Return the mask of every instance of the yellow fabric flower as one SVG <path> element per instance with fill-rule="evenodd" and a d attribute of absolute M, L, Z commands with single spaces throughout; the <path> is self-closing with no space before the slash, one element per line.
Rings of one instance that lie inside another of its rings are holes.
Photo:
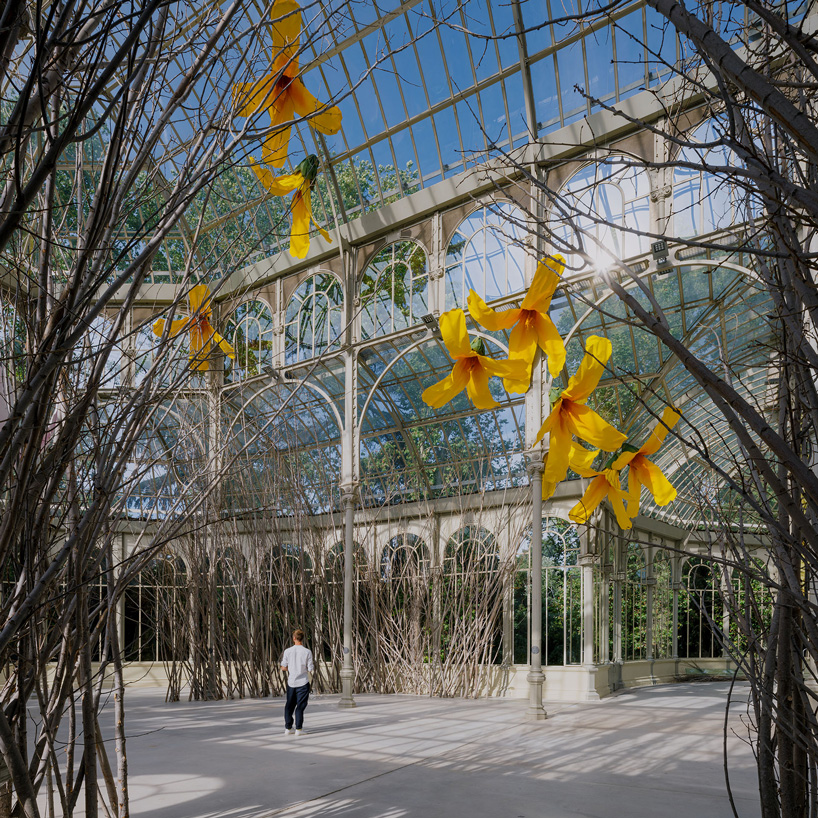
<path fill-rule="evenodd" d="M 519 309 L 511 309 L 498 312 L 487 306 L 485 302 L 474 290 L 470 290 L 468 301 L 469 311 L 473 319 L 490 331 L 505 330 L 513 327 L 509 341 L 509 358 L 524 359 L 528 364 L 526 377 L 517 382 L 507 378 L 503 384 L 508 392 L 525 393 L 530 385 L 532 363 L 538 346 L 547 354 L 549 372 L 553 378 L 558 376 L 565 364 L 566 352 L 563 341 L 548 313 L 551 301 L 564 269 L 565 259 L 560 255 L 539 262 L 531 285 L 523 300 Z"/>
<path fill-rule="evenodd" d="M 270 73 L 255 81 L 234 84 L 232 91 L 235 111 L 237 116 L 248 117 L 265 109 L 269 112 L 273 133 L 264 140 L 262 161 L 273 167 L 282 168 L 287 158 L 291 125 L 283 125 L 294 119 L 295 114 L 308 118 L 308 125 L 323 134 L 336 134 L 341 126 L 342 115 L 339 108 L 318 101 L 307 89 L 299 77 L 299 45 L 302 23 L 300 5 L 294 0 L 276 0 L 272 8 L 272 60 Z"/>
<path fill-rule="evenodd" d="M 327 231 L 314 220 L 311 202 L 311 193 L 314 186 L 319 164 L 317 156 L 311 154 L 300 163 L 294 173 L 276 177 L 270 171 L 251 160 L 250 164 L 262 185 L 276 196 L 283 196 L 292 191 L 296 191 L 292 201 L 292 221 L 289 251 L 291 255 L 297 258 L 304 258 L 307 254 L 310 244 L 310 223 L 315 224 L 320 234 L 328 241 L 332 241 Z"/>
<path fill-rule="evenodd" d="M 423 402 L 434 408 L 440 408 L 465 389 L 476 409 L 490 409 L 499 405 L 492 397 L 488 386 L 490 376 L 517 379 L 521 378 L 526 366 L 525 361 L 517 359 L 496 360 L 481 353 L 482 343 L 479 339 L 475 350 L 469 343 L 465 315 L 461 309 L 454 309 L 442 314 L 439 321 L 441 333 L 447 350 L 455 362 L 451 373 L 437 383 L 427 388 L 422 395 Z"/>
<path fill-rule="evenodd" d="M 189 349 L 190 368 L 200 371 L 209 371 L 208 357 L 213 344 L 217 344 L 228 357 L 235 359 L 234 348 L 214 329 L 209 320 L 212 314 L 210 290 L 204 283 L 192 288 L 189 294 L 190 317 L 171 321 L 169 332 L 171 338 L 176 336 L 185 329 L 189 332 Z M 165 319 L 158 319 L 153 325 L 152 332 L 159 337 L 163 336 L 166 324 Z"/>
<path fill-rule="evenodd" d="M 621 529 L 628 530 L 632 528 L 632 521 L 625 507 L 627 495 L 621 488 L 619 472 L 615 467 L 605 468 L 601 471 L 593 469 L 590 465 L 600 450 L 586 450 L 580 447 L 574 446 L 569 457 L 570 468 L 582 477 L 591 478 L 591 483 L 581 499 L 569 512 L 569 518 L 573 523 L 584 524 L 594 511 L 606 497 L 610 500 L 618 523 Z"/>
<path fill-rule="evenodd" d="M 585 355 L 577 372 L 569 380 L 568 386 L 564 389 L 538 434 L 536 440 L 540 441 L 546 433 L 550 433 L 550 445 L 543 475 L 543 485 L 555 485 L 565 479 L 568 469 L 573 435 L 605 451 L 615 451 L 625 442 L 626 436 L 617 430 L 589 407 L 585 403 L 598 384 L 612 351 L 610 340 L 596 336 L 590 336 L 587 341 Z"/>
<path fill-rule="evenodd" d="M 664 441 L 668 433 L 676 424 L 681 416 L 679 412 L 666 406 L 661 421 L 653 429 L 647 441 L 637 450 L 623 451 L 612 465 L 612 469 L 620 470 L 629 465 L 628 482 L 628 515 L 633 518 L 638 515 L 642 488 L 645 484 L 658 506 L 665 506 L 676 498 L 677 492 L 659 468 L 647 457 L 656 453 Z"/>

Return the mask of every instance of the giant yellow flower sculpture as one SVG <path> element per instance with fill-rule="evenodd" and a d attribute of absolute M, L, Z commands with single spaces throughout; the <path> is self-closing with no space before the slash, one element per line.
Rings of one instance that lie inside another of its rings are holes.
<path fill-rule="evenodd" d="M 495 376 L 517 380 L 522 378 L 527 364 L 523 359 L 496 360 L 485 355 L 481 338 L 470 344 L 463 310 L 455 309 L 444 313 L 440 317 L 439 324 L 444 343 L 455 363 L 450 374 L 437 383 L 427 388 L 422 395 L 423 402 L 434 408 L 440 408 L 465 389 L 476 409 L 490 409 L 499 405 L 493 398 L 489 390 L 489 376 Z"/>
<path fill-rule="evenodd" d="M 276 0 L 272 8 L 272 60 L 270 73 L 255 81 L 238 83 L 233 86 L 233 102 L 237 116 L 247 117 L 266 109 L 269 113 L 273 132 L 263 141 L 262 162 L 277 168 L 283 167 L 287 157 L 291 127 L 288 123 L 297 115 L 308 118 L 309 125 L 322 134 L 336 134 L 341 127 L 342 115 L 340 109 L 318 101 L 307 89 L 299 77 L 299 44 L 302 25 L 300 5 L 294 0 Z"/>
<path fill-rule="evenodd" d="M 593 512 L 606 497 L 610 500 L 619 526 L 624 530 L 632 529 L 632 521 L 625 507 L 627 495 L 621 488 L 619 472 L 613 465 L 604 468 L 600 471 L 592 468 L 591 463 L 600 450 L 589 450 L 573 445 L 569 459 L 570 468 L 582 477 L 591 478 L 591 483 L 581 499 L 569 512 L 569 519 L 578 524 L 584 524 Z"/>
<path fill-rule="evenodd" d="M 642 485 L 646 485 L 658 506 L 663 506 L 673 501 L 677 494 L 676 490 L 658 467 L 647 457 L 656 453 L 664 441 L 668 433 L 676 424 L 681 416 L 679 412 L 666 406 L 661 420 L 653 429 L 647 441 L 638 449 L 626 446 L 624 450 L 612 464 L 612 469 L 620 470 L 629 465 L 628 482 L 628 513 L 631 518 L 638 516 Z"/>
<path fill-rule="evenodd" d="M 210 290 L 204 283 L 192 288 L 189 294 L 190 317 L 171 321 L 169 332 L 169 337 L 174 337 L 186 329 L 189 333 L 189 349 L 190 368 L 200 371 L 208 371 L 209 367 L 208 356 L 215 342 L 229 358 L 236 359 L 233 347 L 214 329 L 209 320 L 212 314 Z M 158 319 L 153 325 L 152 330 L 155 335 L 162 337 L 165 331 L 166 323 L 165 319 Z"/>
<path fill-rule="evenodd" d="M 625 442 L 626 436 L 614 428 L 585 403 L 598 384 L 612 351 L 610 340 L 596 336 L 590 336 L 587 341 L 585 355 L 576 373 L 572 376 L 537 435 L 538 442 L 546 433 L 550 433 L 550 444 L 543 475 L 543 486 L 554 486 L 566 478 L 573 435 L 605 451 L 615 451 Z"/>
<path fill-rule="evenodd" d="M 525 377 L 517 381 L 506 379 L 504 385 L 508 392 L 525 393 L 530 384 L 532 366 L 537 347 L 541 348 L 547 356 L 549 373 L 555 378 L 561 371 L 565 363 L 566 353 L 563 341 L 548 313 L 553 295 L 559 283 L 566 262 L 560 254 L 539 263 L 530 287 L 523 300 L 519 309 L 511 309 L 498 312 L 487 306 L 485 302 L 474 290 L 470 290 L 468 301 L 469 311 L 473 319 L 490 331 L 505 330 L 513 327 L 509 341 L 509 357 L 527 361 L 527 371 Z"/>
<path fill-rule="evenodd" d="M 331 241 L 329 233 L 314 220 L 312 209 L 311 196 L 320 163 L 316 155 L 311 154 L 299 163 L 295 172 L 276 177 L 267 169 L 251 161 L 251 166 L 262 184 L 276 196 L 283 196 L 292 191 L 296 191 L 292 203 L 292 220 L 289 253 L 296 258 L 305 258 L 310 245 L 309 231 L 311 223 L 315 224 L 319 232 L 327 241 Z"/>

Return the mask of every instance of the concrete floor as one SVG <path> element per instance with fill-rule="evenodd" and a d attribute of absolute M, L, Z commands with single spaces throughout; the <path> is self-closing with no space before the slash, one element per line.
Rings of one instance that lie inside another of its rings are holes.
<path fill-rule="evenodd" d="M 275 815 L 284 818 L 442 818 L 466 816 L 473 818 L 612 818 L 658 818 L 695 815 L 705 818 L 731 817 L 722 771 L 722 730 L 727 684 L 702 683 L 656 687 L 626 692 L 598 703 L 548 705 L 550 719 L 536 724 L 524 721 L 526 702 L 506 700 L 445 700 L 403 696 L 360 696 L 355 710 L 338 710 L 336 696 L 311 697 L 303 737 L 284 736 L 282 699 L 165 704 L 160 689 L 130 689 L 127 699 L 132 816 L 159 818 L 258 818 Z M 758 816 L 754 765 L 749 747 L 735 735 L 730 738 L 731 780 L 741 818 Z M 738 704 L 731 725 L 743 736 Z"/>

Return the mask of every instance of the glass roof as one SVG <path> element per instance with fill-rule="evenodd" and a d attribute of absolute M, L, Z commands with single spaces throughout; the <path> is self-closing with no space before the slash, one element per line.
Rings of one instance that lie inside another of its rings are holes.
<path fill-rule="evenodd" d="M 575 0 L 528 0 L 496 4 L 485 0 L 408 0 L 402 3 L 367 0 L 338 1 L 325 3 L 303 3 L 302 80 L 318 100 L 335 102 L 344 114 L 340 132 L 324 137 L 302 122 L 293 126 L 289 155 L 293 167 L 307 154 L 316 153 L 325 166 L 312 201 L 317 219 L 328 227 L 349 220 L 463 172 L 496 151 L 519 147 L 598 110 L 578 92 L 577 84 L 604 103 L 613 103 L 658 83 L 668 70 L 657 56 L 675 61 L 676 43 L 658 14 L 638 1 L 622 8 L 613 15 L 590 23 L 548 23 L 576 11 Z M 222 238 L 203 243 L 214 248 L 208 267 L 230 267 L 230 258 L 245 258 L 248 251 L 263 257 L 287 247 L 287 204 L 263 190 L 248 164 L 249 158 L 260 159 L 267 114 L 254 118 L 232 168 L 226 168 L 205 207 L 202 232 L 214 231 Z M 244 81 L 256 80 L 269 70 L 270 43 L 253 36 L 236 41 L 244 53 L 226 53 L 224 77 Z M 248 12 L 253 20 L 263 19 L 268 6 L 257 1 Z M 216 259 L 216 245 L 233 249 Z M 634 42 L 635 35 L 647 42 L 649 51 Z M 237 117 L 233 126 L 237 131 L 247 123 Z M 189 222 L 196 223 L 198 212 L 191 212 Z"/>

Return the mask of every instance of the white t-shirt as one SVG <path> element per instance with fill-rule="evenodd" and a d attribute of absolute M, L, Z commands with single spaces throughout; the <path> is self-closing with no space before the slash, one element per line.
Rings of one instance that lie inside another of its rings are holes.
<path fill-rule="evenodd" d="M 288 685 L 293 688 L 300 687 L 308 683 L 308 672 L 314 672 L 313 653 L 302 645 L 294 645 L 285 650 L 281 662 L 281 666 L 288 668 L 289 676 L 288 681 Z"/>

